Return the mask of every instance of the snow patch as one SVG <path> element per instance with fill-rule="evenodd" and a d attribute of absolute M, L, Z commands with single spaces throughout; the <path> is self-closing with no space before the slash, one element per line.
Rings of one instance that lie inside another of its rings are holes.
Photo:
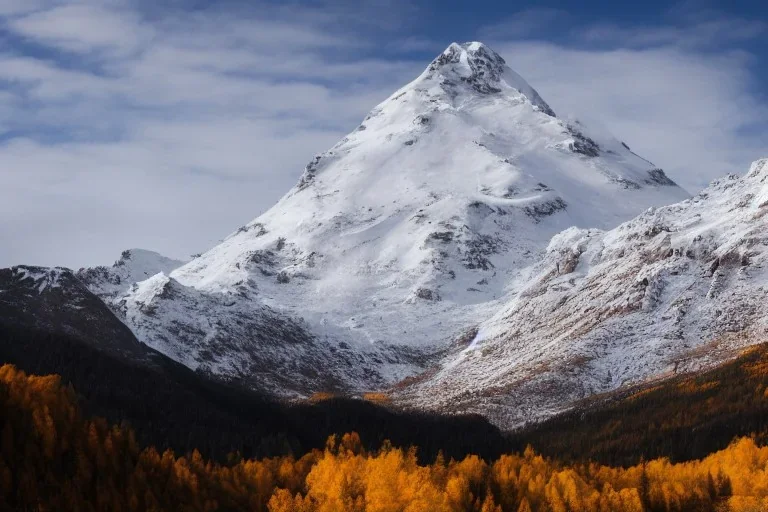
<path fill-rule="evenodd" d="M 14 274 L 19 281 L 32 280 L 37 293 L 41 294 L 47 290 L 58 288 L 61 286 L 59 281 L 62 274 L 68 270 L 60 267 L 51 268 L 18 266 L 13 268 Z"/>

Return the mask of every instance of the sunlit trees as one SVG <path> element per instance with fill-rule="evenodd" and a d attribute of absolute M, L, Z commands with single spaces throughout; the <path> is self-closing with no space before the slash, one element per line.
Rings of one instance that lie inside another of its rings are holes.
<path fill-rule="evenodd" d="M 166 510 L 204 511 L 229 510 L 284 512 L 651 512 L 685 511 L 744 512 L 768 510 L 768 447 L 760 447 L 753 439 L 743 438 L 701 460 L 674 464 L 666 459 L 658 459 L 623 468 L 592 463 L 568 465 L 538 455 L 529 447 L 521 454 L 505 455 L 490 463 L 474 455 L 452 461 L 440 456 L 430 465 L 419 464 L 416 448 L 402 449 L 386 443 L 378 450 L 368 453 L 356 433 L 330 438 L 324 451 L 314 451 L 298 459 L 291 457 L 245 460 L 235 455 L 226 465 L 207 461 L 197 450 L 181 458 L 169 450 L 158 452 L 154 447 L 140 448 L 130 429 L 111 426 L 101 419 L 83 419 L 76 405 L 74 392 L 55 377 L 28 376 L 8 365 L 0 368 L 0 510 L 98 510 L 121 511 Z"/>

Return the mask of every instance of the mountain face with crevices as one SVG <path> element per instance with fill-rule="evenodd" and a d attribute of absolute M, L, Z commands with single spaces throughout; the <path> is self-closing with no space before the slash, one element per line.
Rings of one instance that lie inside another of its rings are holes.
<path fill-rule="evenodd" d="M 716 181 L 694 197 L 668 206 L 648 209 L 639 216 L 611 230 L 569 228 L 552 238 L 542 258 L 534 265 L 526 285 L 491 318 L 481 323 L 468 345 L 449 354 L 427 378 L 401 389 L 399 399 L 412 405 L 459 411 L 481 411 L 498 424 L 507 427 L 535 422 L 571 407 L 575 402 L 595 394 L 609 392 L 625 386 L 708 368 L 738 354 L 745 346 L 768 341 L 768 317 L 764 311 L 768 298 L 768 159 L 755 161 L 745 176 L 730 175 Z"/>
<path fill-rule="evenodd" d="M 80 274 L 92 290 L 104 298 L 141 341 L 196 370 L 239 379 L 284 396 L 304 395 L 317 390 L 359 391 L 385 388 L 436 367 L 514 296 L 526 287 L 532 267 L 546 249 L 552 236 L 570 227 L 610 229 L 650 207 L 676 202 L 689 196 L 658 168 L 632 152 L 622 141 L 597 138 L 577 122 L 560 119 L 540 95 L 487 46 L 477 43 L 451 44 L 421 75 L 374 108 L 360 125 L 331 149 L 311 159 L 299 181 L 274 207 L 228 236 L 223 242 L 185 264 L 163 270 L 130 286 L 106 286 L 95 271 Z"/>

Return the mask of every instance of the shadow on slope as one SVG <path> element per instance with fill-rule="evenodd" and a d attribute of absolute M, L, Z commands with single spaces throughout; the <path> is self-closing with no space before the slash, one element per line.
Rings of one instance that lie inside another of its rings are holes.
<path fill-rule="evenodd" d="M 325 400 L 316 404 L 284 404 L 271 401 L 257 394 L 212 380 L 156 353 L 151 367 L 102 352 L 72 336 L 5 324 L 0 321 L 0 363 L 10 363 L 29 373 L 43 375 L 55 373 L 61 375 L 63 383 L 70 383 L 82 399 L 81 404 L 86 414 L 104 417 L 110 422 L 128 424 L 134 429 L 140 442 L 160 449 L 171 448 L 178 453 L 187 453 L 196 447 L 203 455 L 223 460 L 229 453 L 238 452 L 246 458 L 288 454 L 301 455 L 314 448 L 322 448 L 329 435 L 357 431 L 365 446 L 371 449 L 379 447 L 386 438 L 396 446 L 417 445 L 422 461 L 432 460 L 441 449 L 446 456 L 457 458 L 473 453 L 489 459 L 512 449 L 501 432 L 480 416 L 439 416 L 425 413 L 397 412 L 363 400 L 343 399 Z"/>

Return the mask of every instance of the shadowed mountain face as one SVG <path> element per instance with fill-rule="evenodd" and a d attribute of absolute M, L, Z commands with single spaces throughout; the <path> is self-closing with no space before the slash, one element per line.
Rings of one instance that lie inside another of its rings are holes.
<path fill-rule="evenodd" d="M 517 446 L 530 444 L 542 454 L 568 461 L 583 461 L 590 460 L 612 465 L 630 465 L 660 457 L 667 457 L 676 462 L 702 458 L 713 452 L 724 448 L 739 436 L 751 436 L 762 446 L 768 441 L 768 404 L 765 393 L 768 383 L 768 345 L 764 337 L 751 340 L 764 342 L 746 350 L 735 359 L 709 370 L 686 375 L 679 375 L 664 381 L 647 384 L 593 397 L 577 404 L 573 410 L 517 432 L 511 437 Z"/>
<path fill-rule="evenodd" d="M 479 416 L 445 417 L 428 413 L 399 413 L 363 400 L 330 399 L 317 403 L 281 404 L 247 388 L 260 387 L 252 374 L 244 380 L 230 379 L 226 382 L 204 372 L 195 372 L 138 341 L 102 300 L 90 292 L 83 282 L 67 268 L 20 267 L 0 270 L 0 364 L 10 363 L 27 372 L 41 375 L 58 374 L 77 391 L 87 414 L 103 417 L 115 424 L 128 423 L 136 432 L 140 442 L 185 453 L 197 449 L 207 456 L 224 460 L 228 454 L 238 452 L 247 458 L 290 454 L 301 455 L 314 448 L 322 448 L 329 435 L 359 431 L 367 447 L 378 447 L 386 438 L 401 446 L 419 444 L 423 461 L 432 460 L 440 449 L 450 456 L 461 457 L 474 452 L 490 459 L 511 448 L 497 428 Z M 113 268 L 78 272 L 80 276 L 106 275 L 116 285 L 115 273 L 125 273 L 126 254 Z M 297 379 L 287 374 L 284 379 Z"/>
<path fill-rule="evenodd" d="M 291 454 L 298 457 L 313 449 L 321 449 L 330 435 L 358 431 L 365 446 L 371 449 L 378 448 L 385 439 L 398 446 L 418 445 L 420 461 L 431 462 L 441 450 L 446 456 L 458 458 L 474 453 L 488 459 L 519 447 L 510 445 L 498 429 L 480 416 L 444 416 L 418 412 L 397 412 L 364 400 L 333 398 L 314 403 L 276 403 L 235 383 L 224 383 L 195 372 L 146 347 L 149 359 L 127 358 L 124 351 L 117 355 L 107 340 L 99 348 L 71 334 L 14 325 L 5 318 L 0 324 L 0 363 L 12 363 L 24 371 L 40 375 L 59 374 L 65 384 L 73 385 L 85 414 L 106 418 L 110 423 L 128 425 L 134 430 L 140 443 L 155 446 L 160 452 L 169 447 L 181 455 L 198 449 L 204 456 L 223 461 L 231 454 L 238 453 L 245 457 L 268 457 Z"/>
<path fill-rule="evenodd" d="M 155 352 L 139 342 L 128 327 L 68 269 L 21 266 L 0 270 L 0 324 L 46 332 L 53 332 L 73 336 L 92 347 L 118 357 L 150 363 Z"/>

